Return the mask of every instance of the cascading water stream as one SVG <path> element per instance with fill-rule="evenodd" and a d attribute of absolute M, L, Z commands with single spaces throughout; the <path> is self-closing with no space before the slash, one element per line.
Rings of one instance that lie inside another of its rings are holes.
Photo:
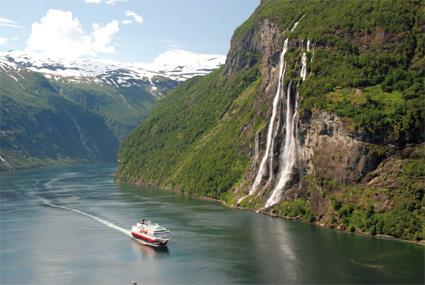
<path fill-rule="evenodd" d="M 303 52 L 302 58 L 301 62 L 302 60 L 302 66 L 301 70 L 300 75 L 303 81 L 306 79 L 307 73 L 307 57 L 305 52 Z"/>
<path fill-rule="evenodd" d="M 304 16 L 305 15 L 301 16 L 301 19 L 300 17 L 298 21 L 294 23 L 293 27 L 291 28 L 291 32 L 293 32 L 296 28 L 299 23 L 299 22 Z"/>
<path fill-rule="evenodd" d="M 283 152 L 280 158 L 280 165 L 283 166 L 279 174 L 277 182 L 274 187 L 271 195 L 267 201 L 265 205 L 266 208 L 271 206 L 280 201 L 281 191 L 290 179 L 292 172 L 292 170 L 296 160 L 296 143 L 294 135 L 294 118 L 296 114 L 293 110 L 291 105 L 292 81 L 288 86 L 286 105 L 285 138 Z"/>
<path fill-rule="evenodd" d="M 278 86 L 273 101 L 272 109 L 272 113 L 269 124 L 267 133 L 266 148 L 263 156 L 260 163 L 259 168 L 257 173 L 253 184 L 248 194 L 238 199 L 238 204 L 248 196 L 256 194 L 258 191 L 258 187 L 261 183 L 266 173 L 267 167 L 267 163 L 269 160 L 269 174 L 267 184 L 269 184 L 273 177 L 273 155 L 274 141 L 277 135 L 280 121 L 275 129 L 275 124 L 278 106 L 281 99 L 282 99 L 281 92 L 282 94 L 281 88 L 282 89 L 286 68 L 285 55 L 287 51 L 289 38 L 285 38 L 284 45 L 280 57 L 279 67 L 279 71 Z M 296 21 L 290 31 L 293 32 L 297 26 L 299 22 L 304 16 L 304 14 L 297 22 Z M 289 98 L 289 93 L 286 97 Z"/>
<path fill-rule="evenodd" d="M 283 190 L 285 190 L 293 175 L 293 170 L 297 163 L 297 140 L 296 136 L 297 132 L 297 118 L 298 114 L 297 110 L 298 106 L 297 106 L 299 91 L 298 84 L 296 87 L 294 103 L 294 109 L 292 109 L 291 102 L 291 88 L 292 82 L 289 83 L 287 94 L 286 125 L 285 128 L 285 138 L 283 150 L 281 157 L 280 164 L 282 167 L 279 173 L 278 180 L 274 187 L 270 196 L 265 204 L 265 208 L 271 207 L 280 201 Z M 307 57 L 304 51 L 301 60 L 302 67 L 300 72 L 300 76 L 304 82 L 306 78 L 307 72 Z M 309 47 L 309 42 L 307 44 Z"/>
<path fill-rule="evenodd" d="M 273 130 L 274 128 L 277 111 L 279 101 L 280 97 L 282 84 L 286 67 L 285 62 L 285 55 L 287 51 L 288 43 L 288 39 L 286 39 L 280 56 L 279 69 L 279 78 L 277 90 L 273 102 L 272 114 L 271 116 L 267 134 L 266 149 L 262 159 L 255 179 L 251 189 L 248 195 L 252 195 L 256 193 L 258 187 L 262 181 L 266 169 L 267 161 L 270 155 L 270 150 L 271 150 Z"/>

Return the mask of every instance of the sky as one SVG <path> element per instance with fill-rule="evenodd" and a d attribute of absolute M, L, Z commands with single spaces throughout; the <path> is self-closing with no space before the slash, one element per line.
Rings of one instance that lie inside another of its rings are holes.
<path fill-rule="evenodd" d="M 0 0 L 0 51 L 18 50 L 41 53 L 51 57 L 74 58 L 95 57 L 115 60 L 122 62 L 151 62 L 161 53 L 174 50 L 184 50 L 196 53 L 219 54 L 225 55 L 230 47 L 230 40 L 234 30 L 248 18 L 259 4 L 260 0 L 44 0 L 40 1 L 28 0 Z"/>

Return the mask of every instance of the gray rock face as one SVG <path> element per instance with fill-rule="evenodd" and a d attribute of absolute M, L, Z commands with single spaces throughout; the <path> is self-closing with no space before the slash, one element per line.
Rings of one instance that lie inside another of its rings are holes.
<path fill-rule="evenodd" d="M 262 66 L 266 63 L 274 60 L 274 65 L 276 65 L 279 60 L 279 54 L 283 42 L 280 31 L 277 25 L 265 19 L 265 20 L 251 27 L 249 31 L 241 37 L 236 32 L 232 39 L 231 48 L 228 54 L 224 68 L 224 74 L 229 75 L 237 73 L 240 70 L 246 67 L 250 67 L 257 63 L 261 55 L 263 59 Z"/>
<path fill-rule="evenodd" d="M 370 151 L 370 144 L 352 138 L 349 133 L 345 130 L 343 121 L 337 115 L 322 111 L 313 113 L 309 120 L 300 123 L 300 144 L 301 146 L 299 155 L 304 164 L 306 174 L 314 176 L 317 175 L 329 179 L 333 179 L 336 183 L 345 185 L 353 183 L 359 183 L 366 174 L 376 168 L 382 158 L 379 157 Z"/>

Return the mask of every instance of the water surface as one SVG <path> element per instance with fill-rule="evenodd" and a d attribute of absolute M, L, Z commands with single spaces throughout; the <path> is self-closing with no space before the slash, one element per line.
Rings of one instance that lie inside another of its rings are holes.
<path fill-rule="evenodd" d="M 5 172 L 0 174 L 1 239 L 0 256 L 0 284 L 129 284 L 133 281 L 143 284 L 199 284 L 276 283 L 280 284 L 301 283 L 344 283 L 348 284 L 383 283 L 424 283 L 424 247 L 403 242 L 366 237 L 344 233 L 224 207 L 216 203 L 192 199 L 181 195 L 150 188 L 127 185 L 115 185 L 112 179 L 115 169 L 114 165 L 86 165 Z M 168 228 L 173 235 L 167 250 L 157 250 L 130 240 L 128 230 L 134 222 L 142 217 L 152 219 Z"/>

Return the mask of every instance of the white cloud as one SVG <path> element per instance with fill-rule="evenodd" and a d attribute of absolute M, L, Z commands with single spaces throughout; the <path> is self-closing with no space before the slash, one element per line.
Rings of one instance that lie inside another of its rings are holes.
<path fill-rule="evenodd" d="M 15 41 L 19 40 L 19 37 L 15 36 L 11 38 L 13 40 L 11 41 Z"/>
<path fill-rule="evenodd" d="M 109 5 L 113 5 L 118 2 L 125 2 L 128 0 L 106 0 L 106 4 Z"/>
<path fill-rule="evenodd" d="M 77 18 L 74 18 L 70 11 L 66 11 L 50 9 L 44 17 L 38 22 L 33 23 L 30 37 L 27 41 L 26 51 L 44 53 L 51 57 L 74 58 L 84 56 L 93 56 L 99 53 L 111 53 L 115 52 L 114 46 L 110 46 L 113 34 L 119 31 L 119 25 L 118 21 L 114 20 L 102 26 L 96 23 L 92 25 L 92 32 L 88 34 L 83 31 L 82 26 Z"/>
<path fill-rule="evenodd" d="M 133 19 L 134 21 L 141 24 L 142 22 L 143 24 L 143 20 L 142 16 L 138 15 L 136 12 L 129 10 L 127 10 L 126 13 L 126 17 L 134 18 Z"/>
<path fill-rule="evenodd" d="M 180 65 L 188 67 L 205 68 L 216 68 L 220 64 L 224 63 L 226 57 L 225 55 L 215 54 L 197 53 L 185 50 L 177 49 L 166 51 L 160 54 L 155 58 L 151 64 L 153 66 L 180 66 Z"/>
<path fill-rule="evenodd" d="M 129 24 L 133 23 L 133 21 L 128 19 L 125 19 L 124 21 L 123 19 L 121 23 L 124 24 Z"/>
<path fill-rule="evenodd" d="M 84 0 L 85 3 L 94 4 L 99 4 L 103 2 L 101 1 L 103 1 L 108 5 L 113 5 L 118 2 L 126 2 L 127 0 Z"/>
<path fill-rule="evenodd" d="M 17 28 L 23 29 L 26 28 L 20 25 L 15 21 L 7 18 L 1 17 L 0 18 L 0 26 L 6 27 Z"/>
<path fill-rule="evenodd" d="M 0 46 L 5 45 L 8 41 L 8 39 L 4 37 L 0 36 Z"/>
<path fill-rule="evenodd" d="M 115 48 L 112 46 L 108 46 L 110 43 L 112 39 L 112 35 L 117 32 L 119 31 L 119 22 L 115 20 L 114 20 L 109 23 L 103 26 L 99 24 L 95 23 L 92 26 L 93 32 L 92 30 L 93 42 L 92 47 L 95 52 L 104 52 L 111 53 L 115 52 Z"/>

